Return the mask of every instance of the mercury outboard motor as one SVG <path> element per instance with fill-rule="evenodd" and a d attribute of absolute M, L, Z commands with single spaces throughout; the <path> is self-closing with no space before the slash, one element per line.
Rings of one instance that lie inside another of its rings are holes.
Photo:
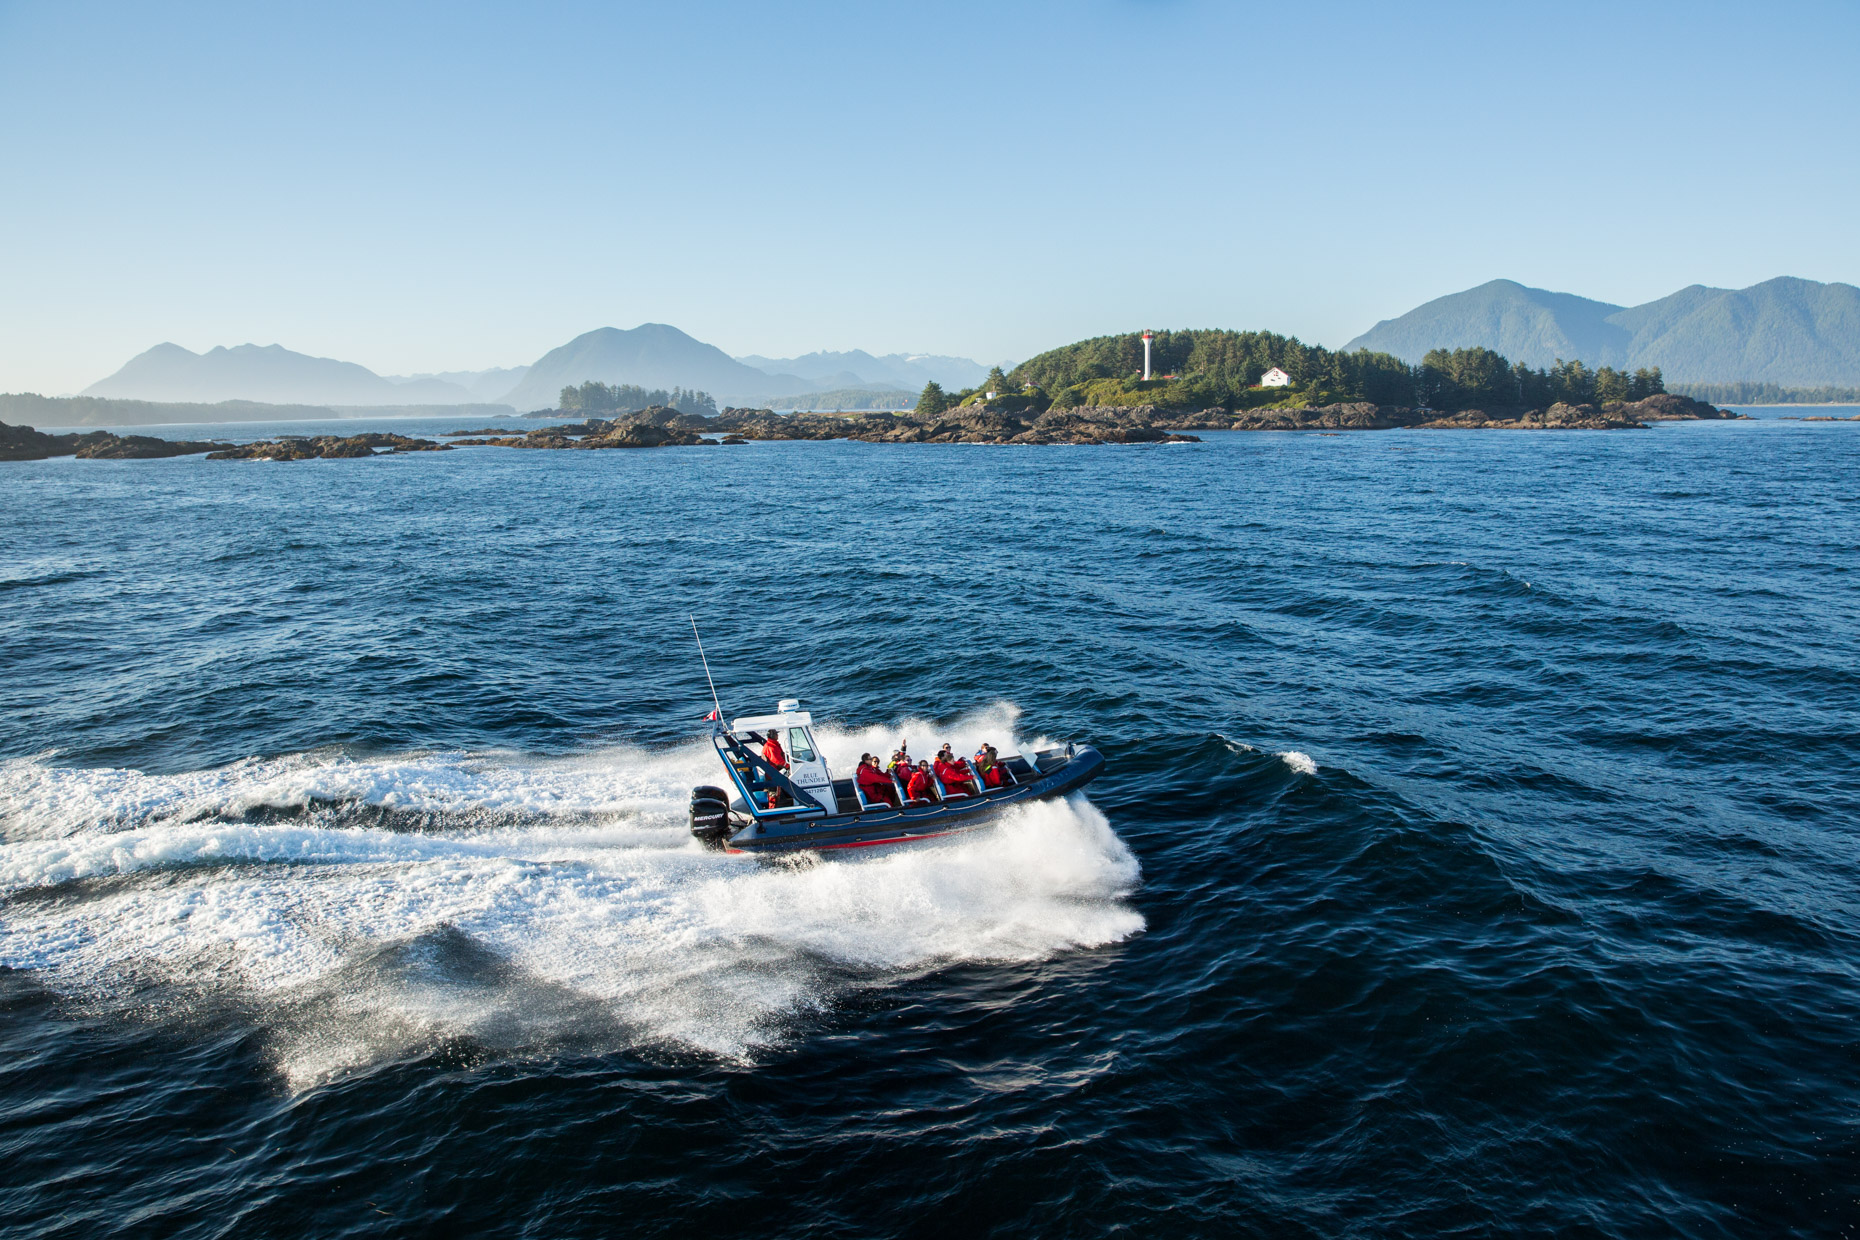
<path fill-rule="evenodd" d="M 690 800 L 689 819 L 691 833 L 708 847 L 721 849 L 733 830 L 730 820 L 729 797 L 723 789 L 713 786 L 698 786 L 693 789 Z"/>

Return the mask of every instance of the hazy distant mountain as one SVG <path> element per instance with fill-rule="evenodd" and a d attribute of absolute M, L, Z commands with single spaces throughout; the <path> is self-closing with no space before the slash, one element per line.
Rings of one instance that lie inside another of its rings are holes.
<path fill-rule="evenodd" d="M 955 390 L 982 380 L 986 369 L 969 359 L 897 354 L 879 358 L 864 352 L 814 353 L 789 363 L 756 357 L 750 365 L 669 325 L 648 323 L 629 331 L 601 327 L 543 355 L 533 366 L 383 377 L 357 364 L 296 353 L 279 345 L 218 347 L 199 355 L 172 343 L 161 344 L 130 360 L 116 373 L 84 390 L 87 396 L 162 402 L 215 403 L 231 400 L 280 404 L 345 406 L 450 405 L 496 402 L 524 409 L 555 408 L 561 388 L 591 380 L 653 388 L 683 387 L 709 392 L 722 404 L 761 404 L 795 394 L 845 390 L 919 389 L 931 377 Z"/>
<path fill-rule="evenodd" d="M 234 399 L 278 404 L 351 405 L 465 404 L 478 400 L 465 387 L 428 377 L 395 383 L 357 364 L 299 354 L 277 345 L 217 347 L 198 355 L 176 344 L 162 343 L 135 357 L 113 374 L 86 389 L 82 395 L 152 401 L 215 403 Z"/>
<path fill-rule="evenodd" d="M 769 373 L 796 375 L 819 387 L 846 389 L 895 387 L 917 391 L 933 380 L 952 390 L 972 387 L 984 380 L 988 368 L 967 358 L 932 355 L 891 354 L 878 357 L 861 350 L 842 352 L 816 352 L 790 359 L 774 359 L 753 355 L 735 359 Z"/>
<path fill-rule="evenodd" d="M 1860 287 L 1783 277 L 1737 291 L 1694 285 L 1659 300 L 1628 308 L 1499 280 L 1431 301 L 1396 319 L 1385 320 L 1344 347 L 1386 351 L 1415 362 L 1430 349 L 1484 346 L 1534 366 L 1548 366 L 1558 357 L 1620 368 L 1659 366 L 1669 381 L 1694 382 L 1758 381 L 1802 386 L 1860 384 Z"/>
<path fill-rule="evenodd" d="M 518 383 L 528 370 L 527 365 L 471 371 L 442 372 L 407 376 L 385 376 L 392 384 L 400 385 L 429 380 L 455 385 L 468 392 L 472 400 L 480 402 L 498 401 Z"/>
<path fill-rule="evenodd" d="M 817 386 L 791 374 L 772 374 L 747 365 L 669 325 L 649 323 L 628 331 L 607 327 L 588 332 L 546 354 L 531 366 L 521 382 L 500 399 L 520 410 L 556 407 L 561 388 L 591 380 L 653 388 L 688 387 L 708 392 L 722 405 L 755 403 L 774 395 L 808 390 Z"/>
<path fill-rule="evenodd" d="M 771 397 L 766 403 L 775 411 L 805 410 L 812 411 L 884 410 L 892 411 L 912 409 L 921 392 L 899 388 L 849 388 Z"/>

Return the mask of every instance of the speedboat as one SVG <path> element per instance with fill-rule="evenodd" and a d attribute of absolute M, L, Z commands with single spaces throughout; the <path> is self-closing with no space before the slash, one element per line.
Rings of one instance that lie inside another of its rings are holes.
<path fill-rule="evenodd" d="M 869 799 L 853 778 L 834 778 L 812 733 L 812 719 L 795 698 L 779 701 L 776 714 L 715 720 L 711 738 L 735 793 L 713 785 L 694 788 L 690 805 L 690 830 L 705 845 L 736 853 L 840 849 L 932 839 L 979 827 L 1010 807 L 1067 794 L 1082 787 L 1100 772 L 1105 759 L 1089 745 L 1072 745 L 1005 757 L 1003 785 L 972 793 L 950 789 L 933 777 L 934 797 L 909 799 L 893 777 L 899 804 Z M 786 772 L 762 758 L 762 746 L 773 735 L 788 759 Z"/>

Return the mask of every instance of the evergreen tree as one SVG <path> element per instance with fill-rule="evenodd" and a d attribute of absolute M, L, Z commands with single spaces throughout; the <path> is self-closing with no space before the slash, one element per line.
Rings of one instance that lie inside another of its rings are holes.
<path fill-rule="evenodd" d="M 933 380 L 926 383 L 914 410 L 916 416 L 927 419 L 934 418 L 945 412 L 951 405 L 951 399 L 940 384 Z"/>
<path fill-rule="evenodd" d="M 991 368 L 982 386 L 984 392 L 1002 394 L 1010 391 L 1009 383 L 1006 376 L 998 366 Z"/>
<path fill-rule="evenodd" d="M 1664 392 L 1663 380 L 1659 368 L 1648 369 L 1643 367 L 1636 370 L 1628 384 L 1628 400 L 1633 401 L 1643 400 L 1653 395 Z"/>
<path fill-rule="evenodd" d="M 1630 386 L 1629 375 L 1605 366 L 1597 370 L 1595 374 L 1593 387 L 1595 400 L 1601 403 L 1625 401 L 1630 398 Z"/>

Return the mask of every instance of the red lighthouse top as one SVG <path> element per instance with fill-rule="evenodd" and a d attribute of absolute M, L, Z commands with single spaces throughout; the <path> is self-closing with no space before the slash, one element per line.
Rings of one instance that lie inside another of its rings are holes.
<path fill-rule="evenodd" d="M 1147 341 L 1153 339 L 1152 332 L 1147 330 L 1143 333 L 1141 338 Z"/>

